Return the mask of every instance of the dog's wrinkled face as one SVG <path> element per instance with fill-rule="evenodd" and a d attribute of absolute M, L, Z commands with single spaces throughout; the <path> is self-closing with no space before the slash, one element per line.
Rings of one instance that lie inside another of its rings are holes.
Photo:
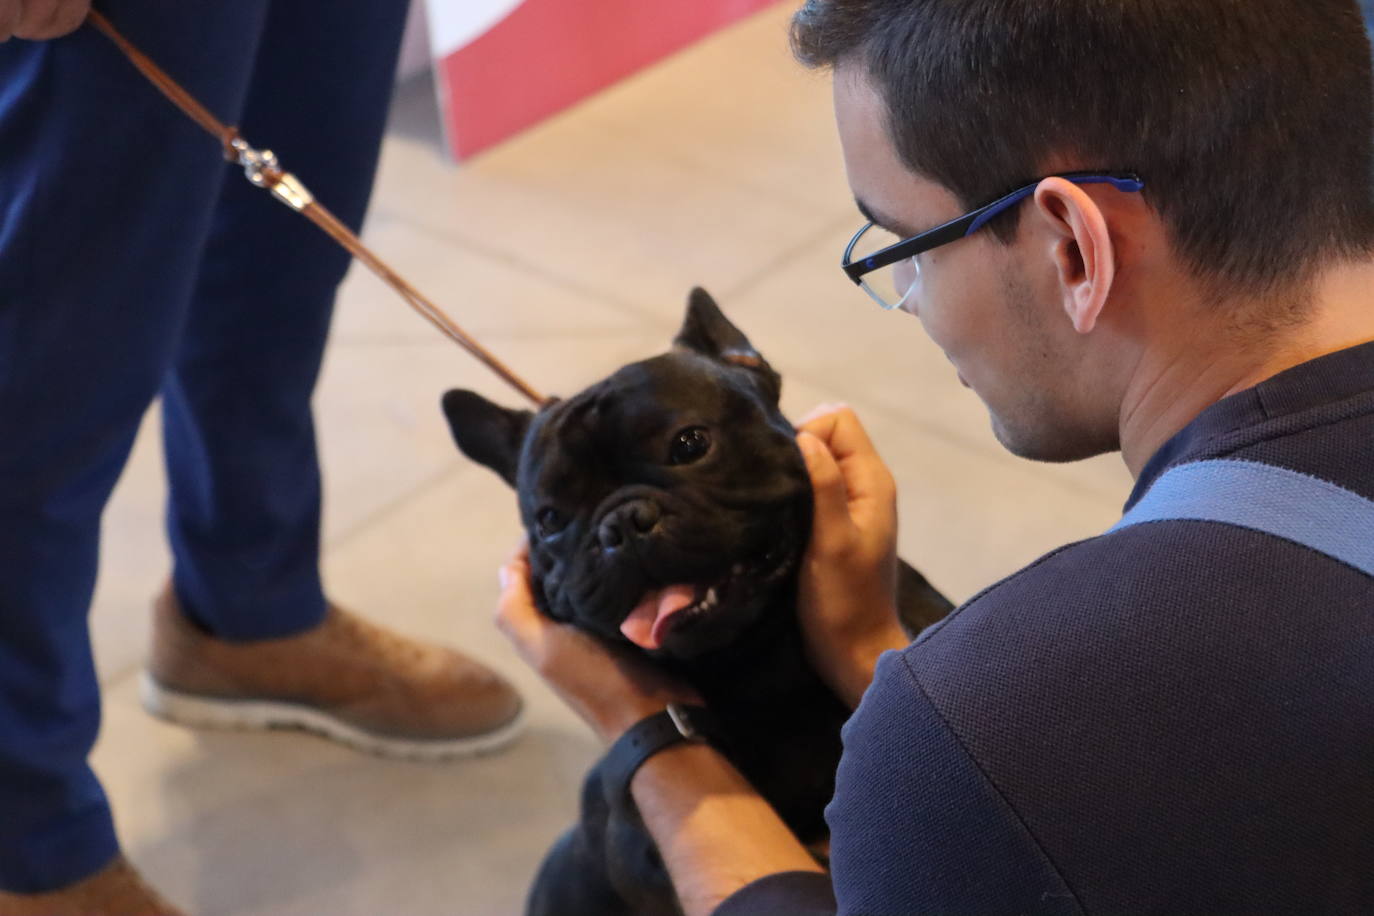
<path fill-rule="evenodd" d="M 730 643 L 762 614 L 794 571 L 809 534 L 811 498 L 809 480 L 790 425 L 778 410 L 779 378 L 704 292 L 693 291 L 684 325 L 671 352 L 628 366 L 566 401 L 556 401 L 536 414 L 504 410 L 469 392 L 450 392 L 443 403 L 462 451 L 492 468 L 517 487 L 522 518 L 529 535 L 533 578 L 541 608 L 554 618 L 676 658 L 695 658 Z"/>

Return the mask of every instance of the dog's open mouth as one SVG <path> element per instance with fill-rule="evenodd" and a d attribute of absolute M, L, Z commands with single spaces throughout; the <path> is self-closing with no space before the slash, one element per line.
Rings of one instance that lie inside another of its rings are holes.
<path fill-rule="evenodd" d="M 620 626 L 622 634 L 633 643 L 647 650 L 661 650 L 669 633 L 684 631 L 724 610 L 748 601 L 750 597 L 785 575 L 792 565 L 792 557 L 780 556 L 784 551 L 775 551 L 766 558 L 763 569 L 737 562 L 725 577 L 713 583 L 695 584 L 672 584 L 646 592 Z"/>
<path fill-rule="evenodd" d="M 621 632 L 632 642 L 645 649 L 654 650 L 662 647 L 664 637 L 671 628 L 687 625 L 708 615 L 720 607 L 725 583 L 709 586 L 678 584 L 651 591 L 645 594 L 621 625 Z"/>

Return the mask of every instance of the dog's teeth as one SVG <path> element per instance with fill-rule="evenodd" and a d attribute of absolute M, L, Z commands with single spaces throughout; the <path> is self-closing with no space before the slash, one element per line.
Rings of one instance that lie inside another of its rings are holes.
<path fill-rule="evenodd" d="M 718 596 L 715 588 L 713 587 L 708 590 L 704 600 L 702 603 L 703 608 L 712 608 L 718 603 Z"/>

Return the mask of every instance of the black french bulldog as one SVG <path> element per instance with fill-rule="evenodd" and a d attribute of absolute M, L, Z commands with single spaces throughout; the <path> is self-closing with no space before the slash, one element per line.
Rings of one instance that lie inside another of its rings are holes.
<path fill-rule="evenodd" d="M 457 443 L 467 456 L 493 469 L 517 489 L 521 516 L 528 533 L 534 593 L 541 611 L 615 642 L 633 644 L 695 687 L 718 721 L 722 749 L 804 843 L 822 848 L 828 836 L 822 812 L 831 797 L 841 749 L 840 729 L 850 712 L 807 664 L 795 611 L 798 564 L 808 543 L 812 508 L 809 478 L 790 424 L 779 411 L 781 379 L 703 290 L 695 289 L 671 352 L 627 366 L 570 399 L 551 402 L 537 413 L 504 409 L 469 391 L 448 391 L 442 402 Z M 681 911 L 667 872 L 627 793 L 618 805 L 605 800 L 598 764 L 584 782 L 580 820 L 548 852 L 527 902 L 531 916 L 677 916 Z M 904 625 L 913 633 L 944 616 L 952 607 L 917 571 L 902 563 L 899 602 Z"/>

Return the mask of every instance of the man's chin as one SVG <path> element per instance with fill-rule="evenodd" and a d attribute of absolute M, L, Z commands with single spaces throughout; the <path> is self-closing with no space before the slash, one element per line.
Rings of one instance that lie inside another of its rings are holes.
<path fill-rule="evenodd" d="M 1092 435 L 1079 430 L 1063 427 L 1056 428 L 1053 424 L 1008 424 L 995 414 L 991 414 L 992 430 L 997 441 L 1008 451 L 1019 458 L 1046 463 L 1071 463 L 1117 451 L 1120 447 L 1116 437 Z"/>

